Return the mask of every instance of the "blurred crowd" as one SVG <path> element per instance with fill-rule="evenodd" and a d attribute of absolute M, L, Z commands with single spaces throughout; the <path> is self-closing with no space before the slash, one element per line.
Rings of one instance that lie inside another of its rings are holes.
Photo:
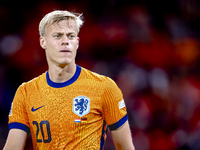
<path fill-rule="evenodd" d="M 33 1 L 8 1 L 0 2 L 0 18 L 1 22 L 0 27 L 0 150 L 5 143 L 8 131 L 8 115 L 11 103 L 16 90 L 19 85 L 39 75 L 47 70 L 47 65 L 44 51 L 39 44 L 39 39 L 38 26 L 40 21 L 45 14 L 57 9 L 66 10 L 83 13 L 84 19 L 84 24 L 79 33 L 80 41 L 76 62 L 79 65 L 100 74 L 108 76 L 115 80 L 120 89 L 122 90 L 127 109 L 133 140 L 136 150 L 200 150 L 200 46 L 200 2 L 197 0 L 142 0 L 127 1 L 121 0 L 103 0 L 99 1 L 85 0 L 51 0 Z M 110 150 L 114 149 L 111 137 L 109 135 L 105 146 L 105 150 Z M 30 136 L 26 146 L 26 150 L 32 149 Z"/>

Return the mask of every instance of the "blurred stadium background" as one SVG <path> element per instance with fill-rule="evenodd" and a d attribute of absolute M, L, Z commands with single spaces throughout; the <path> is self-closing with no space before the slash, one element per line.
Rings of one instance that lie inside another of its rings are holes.
<path fill-rule="evenodd" d="M 2 149 L 6 139 L 8 131 L 8 115 L 11 103 L 16 90 L 19 85 L 39 75 L 47 70 L 47 66 L 44 51 L 39 44 L 38 24 L 42 17 L 50 11 L 60 9 L 83 13 L 85 22 L 79 34 L 80 40 L 80 44 L 76 60 L 77 64 L 96 72 L 110 77 L 114 79 L 123 92 L 127 108 L 134 144 L 137 150 L 200 150 L 200 54 L 200 2 L 196 0 L 109 0 L 96 1 L 92 0 L 46 0 L 24 1 L 0 1 L 0 149 Z M 109 136 L 104 150 L 110 150 L 114 149 L 111 136 Z M 32 149 L 30 136 L 26 146 L 26 150 Z"/>

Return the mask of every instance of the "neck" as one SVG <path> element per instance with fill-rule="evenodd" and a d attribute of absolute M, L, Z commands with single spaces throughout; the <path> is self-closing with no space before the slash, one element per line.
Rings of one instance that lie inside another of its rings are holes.
<path fill-rule="evenodd" d="M 76 71 L 76 64 L 74 63 L 70 63 L 72 64 L 68 64 L 64 66 L 62 64 L 62 67 L 58 66 L 49 66 L 49 76 L 52 81 L 58 83 L 62 83 L 67 81 L 72 78 Z"/>

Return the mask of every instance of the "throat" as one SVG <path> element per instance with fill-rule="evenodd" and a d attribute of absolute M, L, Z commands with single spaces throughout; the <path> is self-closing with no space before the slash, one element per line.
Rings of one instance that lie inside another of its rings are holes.
<path fill-rule="evenodd" d="M 59 64 L 59 66 L 62 70 L 63 69 L 69 64 L 65 63 L 63 64 Z"/>
<path fill-rule="evenodd" d="M 52 81 L 58 83 L 62 83 L 67 81 L 73 77 L 74 73 L 63 72 L 65 73 L 60 73 L 56 76 L 55 76 L 52 78 L 50 77 Z"/>
<path fill-rule="evenodd" d="M 52 81 L 58 83 L 62 83 L 67 81 L 73 77 L 76 71 L 76 65 L 73 67 L 65 66 L 64 68 L 58 67 L 61 69 L 57 69 L 53 68 L 55 69 L 50 69 L 49 72 L 49 76 Z"/>

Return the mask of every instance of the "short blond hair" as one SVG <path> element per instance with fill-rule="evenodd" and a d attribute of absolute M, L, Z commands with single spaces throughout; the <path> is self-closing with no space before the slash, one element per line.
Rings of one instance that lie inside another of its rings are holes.
<path fill-rule="evenodd" d="M 45 29 L 47 25 L 50 25 L 54 23 L 58 22 L 62 20 L 66 20 L 71 19 L 75 21 L 77 26 L 77 34 L 79 33 L 80 29 L 81 26 L 83 25 L 82 14 L 73 13 L 68 11 L 56 10 L 57 11 L 53 11 L 45 15 L 41 21 L 40 20 L 39 27 L 39 32 L 40 36 L 44 36 L 45 34 Z"/>

